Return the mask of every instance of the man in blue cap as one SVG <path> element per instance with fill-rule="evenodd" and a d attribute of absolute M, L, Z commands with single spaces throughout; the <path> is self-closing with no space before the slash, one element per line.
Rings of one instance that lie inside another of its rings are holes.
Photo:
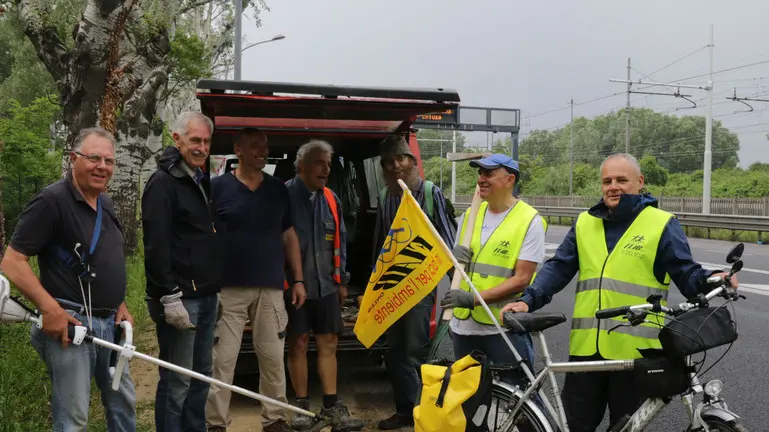
<path fill-rule="evenodd" d="M 544 261 L 546 223 L 534 208 L 513 196 L 513 190 L 520 176 L 519 164 L 507 155 L 493 154 L 482 159 L 470 162 L 470 166 L 479 169 L 478 184 L 483 201 L 479 209 L 473 226 L 467 226 L 465 214 L 460 217 L 457 239 L 453 252 L 459 263 L 463 264 L 474 285 L 495 316 L 489 316 L 465 281 L 461 282 L 460 289 L 450 290 L 441 301 L 441 307 L 453 309 L 453 317 L 450 323 L 450 328 L 456 359 L 470 354 L 474 350 L 483 351 L 492 363 L 514 363 L 514 357 L 492 321 L 499 318 L 501 307 L 518 298 L 533 279 L 538 264 Z M 530 336 L 507 333 L 515 348 L 529 366 L 533 365 L 533 344 Z M 466 229 L 472 231 L 470 247 L 459 245 Z"/>

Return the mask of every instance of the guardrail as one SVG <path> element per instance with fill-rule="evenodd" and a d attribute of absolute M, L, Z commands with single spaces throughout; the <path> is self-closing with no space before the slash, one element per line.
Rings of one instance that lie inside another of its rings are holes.
<path fill-rule="evenodd" d="M 761 237 L 761 232 L 769 232 L 769 217 L 758 216 L 727 215 L 674 212 L 679 222 L 682 226 L 706 228 L 711 229 L 724 229 L 738 231 L 755 231 L 759 232 L 759 240 Z M 579 214 L 588 209 L 584 208 L 563 207 L 535 206 L 541 215 L 552 217 L 563 217 L 576 218 Z M 470 204 L 460 203 L 453 204 L 458 215 L 465 211 Z"/>

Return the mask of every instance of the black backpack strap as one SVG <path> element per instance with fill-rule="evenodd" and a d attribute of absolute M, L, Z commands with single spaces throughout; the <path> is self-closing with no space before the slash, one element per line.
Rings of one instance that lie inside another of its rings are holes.
<path fill-rule="evenodd" d="M 435 405 L 438 407 L 443 407 L 444 400 L 451 378 L 452 373 L 450 365 L 446 369 L 442 383 Z"/>

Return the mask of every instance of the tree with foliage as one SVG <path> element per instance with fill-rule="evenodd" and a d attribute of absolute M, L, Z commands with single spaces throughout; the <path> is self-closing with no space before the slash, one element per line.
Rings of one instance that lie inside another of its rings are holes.
<path fill-rule="evenodd" d="M 137 245 L 139 186 L 141 168 L 161 149 L 165 120 L 163 116 L 168 98 L 178 91 L 188 90 L 195 80 L 214 73 L 217 59 L 231 56 L 232 40 L 232 2 L 228 0 L 119 0 L 107 1 L 85 0 L 15 0 L 12 10 L 54 83 L 63 114 L 63 123 L 67 130 L 66 151 L 80 129 L 97 125 L 115 133 L 118 144 L 116 151 L 118 163 L 109 191 L 116 203 L 116 212 L 125 228 L 126 249 L 130 253 Z M 244 6 L 253 10 L 257 16 L 265 7 L 264 0 L 243 0 Z"/>
<path fill-rule="evenodd" d="M 23 106 L 16 100 L 9 101 L 9 115 L 0 118 L 0 136 L 3 140 L 3 150 L 0 154 L 0 165 L 2 169 L 6 231 L 12 232 L 24 205 L 45 186 L 60 177 L 60 158 L 55 150 L 57 144 L 51 134 L 50 124 L 59 109 L 45 97 L 36 100 L 28 106 Z"/>
<path fill-rule="evenodd" d="M 646 184 L 653 185 L 666 186 L 668 179 L 668 171 L 659 165 L 655 156 L 650 155 L 646 155 L 639 161 L 640 167 L 645 179 Z"/>
<path fill-rule="evenodd" d="M 688 116 L 680 117 L 662 114 L 646 108 L 632 108 L 631 113 L 631 143 L 630 152 L 640 159 L 647 155 L 655 156 L 660 166 L 672 173 L 689 172 L 703 168 L 705 124 L 704 116 Z M 580 117 L 574 119 L 574 161 L 596 166 L 607 156 L 613 153 L 625 151 L 625 113 L 617 111 L 591 119 Z M 567 126 L 553 131 L 535 130 L 521 144 L 521 154 L 536 158 L 540 157 L 549 164 L 569 163 L 570 157 L 570 128 Z M 732 133 L 718 121 L 713 121 L 713 169 L 737 167 L 738 163 L 739 140 L 736 134 Z"/>
<path fill-rule="evenodd" d="M 429 129 L 419 129 L 417 132 L 417 140 L 421 154 L 424 159 L 428 159 L 433 157 L 440 156 L 453 151 L 453 132 L 449 130 Z M 456 135 L 457 144 L 456 151 L 459 152 L 465 151 L 464 147 L 466 139 L 463 134 L 457 132 Z"/>

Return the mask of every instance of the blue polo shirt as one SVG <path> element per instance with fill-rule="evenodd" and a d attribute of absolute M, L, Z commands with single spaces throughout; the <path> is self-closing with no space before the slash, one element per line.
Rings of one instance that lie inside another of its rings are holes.
<path fill-rule="evenodd" d="M 256 190 L 252 191 L 231 172 L 214 178 L 211 183 L 211 190 L 216 231 L 221 236 L 224 255 L 222 281 L 222 286 L 265 287 L 283 290 L 285 258 L 282 236 L 285 231 L 293 226 L 288 191 L 283 182 L 265 173 L 263 181 Z"/>

